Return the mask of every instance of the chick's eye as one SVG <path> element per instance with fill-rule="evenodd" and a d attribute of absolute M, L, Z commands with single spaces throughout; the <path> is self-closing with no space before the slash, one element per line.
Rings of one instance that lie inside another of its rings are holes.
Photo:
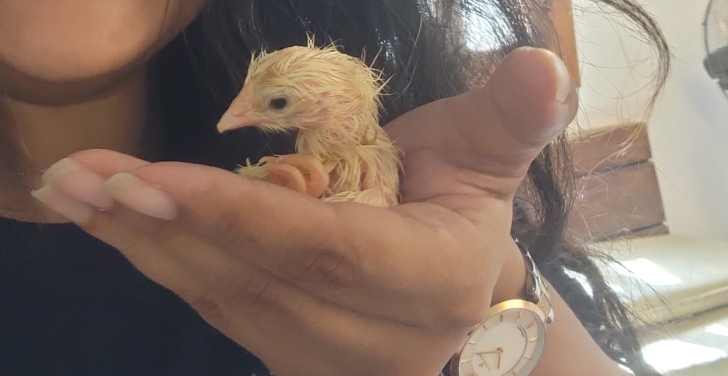
<path fill-rule="evenodd" d="M 283 97 L 277 97 L 272 99 L 271 99 L 269 103 L 269 107 L 275 110 L 280 110 L 284 109 L 288 106 L 289 102 L 287 98 Z"/>

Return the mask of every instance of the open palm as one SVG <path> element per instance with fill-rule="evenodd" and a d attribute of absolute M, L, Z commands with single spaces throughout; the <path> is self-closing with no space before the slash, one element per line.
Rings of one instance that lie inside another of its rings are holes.
<path fill-rule="evenodd" d="M 473 324 L 479 321 L 492 301 L 516 297 L 524 284 L 522 259 L 510 236 L 512 198 L 534 157 L 575 116 L 576 101 L 563 63 L 544 50 L 519 49 L 507 58 L 484 88 L 426 105 L 393 121 L 385 128 L 405 154 L 401 205 L 385 209 L 356 204 L 327 204 L 291 190 L 266 183 L 246 180 L 228 171 L 182 163 L 150 163 L 111 151 L 93 150 L 76 153 L 70 157 L 81 169 L 51 179 L 49 196 L 98 206 L 100 196 L 109 194 L 115 199 L 112 209 L 98 210 L 77 223 L 91 234 L 118 248 L 140 271 L 180 296 L 213 326 L 261 358 L 270 369 L 281 376 L 306 375 L 326 376 L 357 375 L 436 375 Z M 79 173 L 98 175 L 99 186 L 78 187 L 72 176 Z"/>

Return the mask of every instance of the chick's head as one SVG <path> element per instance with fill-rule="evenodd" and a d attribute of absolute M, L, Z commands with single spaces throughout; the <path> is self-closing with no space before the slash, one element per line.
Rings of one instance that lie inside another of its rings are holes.
<path fill-rule="evenodd" d="M 335 124 L 339 127 L 355 127 L 363 121 L 378 122 L 380 102 L 379 95 L 382 89 L 381 74 L 368 66 L 361 60 L 340 52 L 334 47 L 316 48 L 310 42 L 308 46 L 294 46 L 270 53 L 262 53 L 252 59 L 243 88 L 217 126 L 220 131 L 255 125 L 266 132 L 285 132 L 295 130 L 316 130 Z"/>

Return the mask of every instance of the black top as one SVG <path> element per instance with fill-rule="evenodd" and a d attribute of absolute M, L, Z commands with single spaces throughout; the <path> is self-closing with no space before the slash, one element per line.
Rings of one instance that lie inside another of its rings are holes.
<path fill-rule="evenodd" d="M 0 376 L 33 375 L 62 375 L 83 376 L 130 375 L 221 376 L 226 375 L 261 376 L 269 374 L 256 358 L 210 326 L 177 296 L 143 276 L 116 250 L 70 224 L 35 224 L 0 218 Z"/>

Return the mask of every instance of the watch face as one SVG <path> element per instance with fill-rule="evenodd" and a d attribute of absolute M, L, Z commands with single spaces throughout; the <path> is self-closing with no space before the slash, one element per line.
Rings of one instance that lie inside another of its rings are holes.
<path fill-rule="evenodd" d="M 534 304 L 524 301 L 517 300 L 504 302 L 491 308 L 486 321 L 475 327 L 464 346 L 459 358 L 458 371 L 458 376 L 526 376 L 532 371 L 541 355 L 545 339 L 545 331 L 544 318 L 540 311 Z"/>

